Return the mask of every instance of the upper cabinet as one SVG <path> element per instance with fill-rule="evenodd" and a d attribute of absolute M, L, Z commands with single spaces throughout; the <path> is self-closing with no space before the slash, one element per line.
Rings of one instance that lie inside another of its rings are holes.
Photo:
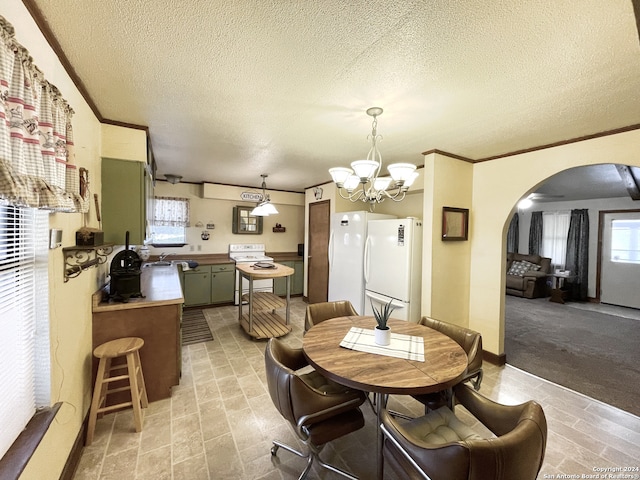
<path fill-rule="evenodd" d="M 146 237 L 147 213 L 147 202 L 152 196 L 153 187 L 151 178 L 148 173 L 145 162 L 133 161 L 106 158 L 102 158 L 102 225 L 105 242 L 123 245 L 125 241 L 126 232 L 129 231 L 129 244 L 134 245 L 142 245 Z"/>

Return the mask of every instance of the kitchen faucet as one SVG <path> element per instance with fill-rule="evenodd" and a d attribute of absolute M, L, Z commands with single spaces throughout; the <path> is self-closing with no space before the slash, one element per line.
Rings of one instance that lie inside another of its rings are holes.
<path fill-rule="evenodd" d="M 168 253 L 167 253 L 164 252 L 159 255 L 159 261 L 161 261 L 165 260 L 166 257 L 173 255 L 175 255 L 176 254 L 172 252 Z"/>

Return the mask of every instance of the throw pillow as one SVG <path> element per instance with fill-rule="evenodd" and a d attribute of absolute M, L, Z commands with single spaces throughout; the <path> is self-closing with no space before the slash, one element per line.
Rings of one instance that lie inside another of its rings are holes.
<path fill-rule="evenodd" d="M 528 267 L 528 271 L 538 271 L 541 269 L 541 265 L 536 264 L 528 261 L 522 261 L 522 263 L 526 264 Z"/>
<path fill-rule="evenodd" d="M 523 262 L 519 261 L 514 261 L 509 270 L 506 274 L 513 275 L 523 277 L 525 273 L 529 270 L 528 266 Z"/>

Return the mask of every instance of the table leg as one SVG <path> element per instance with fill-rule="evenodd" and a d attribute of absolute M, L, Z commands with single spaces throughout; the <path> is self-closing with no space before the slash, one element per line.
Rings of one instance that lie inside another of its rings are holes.
<path fill-rule="evenodd" d="M 286 316 L 285 321 L 286 325 L 290 325 L 290 293 L 291 275 L 290 275 L 286 277 Z"/>
<path fill-rule="evenodd" d="M 249 332 L 253 332 L 253 276 L 250 276 L 249 279 L 249 307 L 248 305 L 249 311 Z"/>
<path fill-rule="evenodd" d="M 388 400 L 388 394 L 374 393 L 375 399 L 377 419 L 376 431 L 377 439 L 377 474 L 376 478 L 379 480 L 383 480 L 384 468 L 383 447 L 384 437 L 380 426 L 382 422 L 382 411 L 386 408 Z"/>

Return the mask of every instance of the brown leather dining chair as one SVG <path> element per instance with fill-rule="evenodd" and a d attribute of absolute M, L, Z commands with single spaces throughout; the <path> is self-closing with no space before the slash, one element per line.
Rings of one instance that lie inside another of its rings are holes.
<path fill-rule="evenodd" d="M 357 316 L 358 314 L 355 310 L 350 302 L 346 300 L 341 301 L 321 302 L 307 305 L 306 309 L 305 320 L 305 332 L 315 325 L 321 322 L 332 318 L 336 318 L 344 316 Z"/>
<path fill-rule="evenodd" d="M 496 403 L 472 389 L 468 384 L 459 384 L 454 387 L 455 399 L 496 436 L 489 438 L 482 438 L 463 422 L 446 406 L 403 424 L 384 411 L 381 429 L 384 436 L 383 452 L 386 464 L 394 469 L 400 478 L 436 480 L 535 480 L 543 462 L 546 447 L 547 427 L 545 415 L 540 405 L 533 401 L 511 406 Z"/>
<path fill-rule="evenodd" d="M 470 381 L 475 389 L 479 390 L 483 378 L 482 359 L 482 338 L 480 333 L 470 329 L 446 322 L 426 317 L 422 317 L 421 324 L 446 335 L 458 343 L 465 352 L 468 358 L 468 365 L 466 375 L 461 379 L 461 383 Z M 448 397 L 450 392 L 444 391 L 427 394 L 414 396 L 414 398 L 424 404 L 427 412 L 438 408 L 445 405 L 451 406 L 452 399 Z"/>
<path fill-rule="evenodd" d="M 326 463 L 320 458 L 319 454 L 326 443 L 362 428 L 364 424 L 364 417 L 359 407 L 365 400 L 365 393 L 351 389 L 331 381 L 314 370 L 309 373 L 303 374 L 295 372 L 309 365 L 301 349 L 292 348 L 276 338 L 271 338 L 268 343 L 265 352 L 266 377 L 271 398 L 279 413 L 292 424 L 297 435 L 305 445 L 307 452 L 303 453 L 286 444 L 274 440 L 271 452 L 274 457 L 280 447 L 294 454 L 307 459 L 307 464 L 299 479 L 305 478 L 315 461 L 322 467 L 351 479 L 357 478 L 332 465 Z"/>

